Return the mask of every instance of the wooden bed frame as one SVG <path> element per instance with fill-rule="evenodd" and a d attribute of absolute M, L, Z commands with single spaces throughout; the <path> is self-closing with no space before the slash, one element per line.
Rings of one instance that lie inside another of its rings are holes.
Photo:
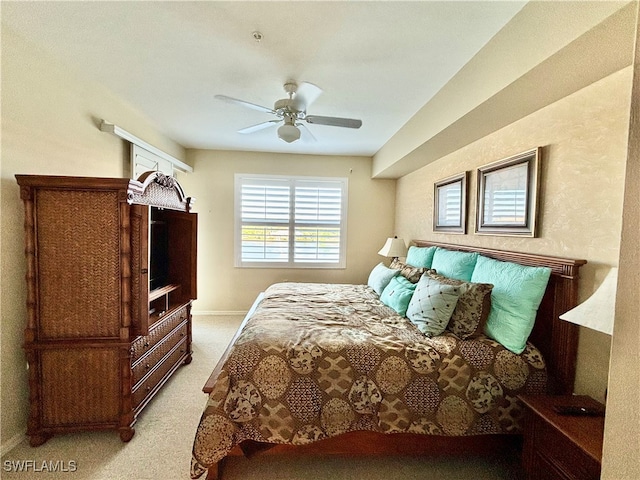
<path fill-rule="evenodd" d="M 414 240 L 412 244 L 421 247 L 437 246 L 451 250 L 467 252 L 476 252 L 496 260 L 513 262 L 528 266 L 549 267 L 553 270 L 548 285 L 537 314 L 536 321 L 530 340 L 542 353 L 545 359 L 549 378 L 548 394 L 572 394 L 575 376 L 579 326 L 560 320 L 558 316 L 577 305 L 579 269 L 586 261 L 542 255 L 441 243 L 423 240 Z M 520 440 L 520 436 L 503 434 L 455 437 L 432 436 L 400 433 L 390 434 L 364 431 L 352 432 L 303 446 L 260 444 L 256 442 L 245 442 L 233 448 L 229 456 L 243 455 L 250 456 L 260 452 L 271 454 L 306 455 L 324 455 L 331 454 L 354 455 L 411 455 L 484 454 L 511 447 Z M 251 310 L 203 388 L 204 393 L 210 393 L 217 377 L 230 352 L 231 347 L 250 316 Z M 217 480 L 220 476 L 225 458 L 216 465 L 208 469 L 207 480 Z"/>

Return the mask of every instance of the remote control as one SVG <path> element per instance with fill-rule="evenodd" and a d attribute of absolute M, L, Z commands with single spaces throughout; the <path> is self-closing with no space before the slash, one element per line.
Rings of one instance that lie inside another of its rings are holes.
<path fill-rule="evenodd" d="M 562 415 L 585 416 L 604 416 L 604 408 L 598 407 L 583 406 L 573 405 L 557 405 L 553 407 L 553 410 Z"/>

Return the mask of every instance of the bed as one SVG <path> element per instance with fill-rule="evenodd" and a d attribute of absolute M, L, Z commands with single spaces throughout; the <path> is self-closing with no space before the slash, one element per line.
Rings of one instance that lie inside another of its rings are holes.
<path fill-rule="evenodd" d="M 520 434 L 523 410 L 518 394 L 569 393 L 573 390 L 577 344 L 577 327 L 557 317 L 577 304 L 578 270 L 586 261 L 414 240 L 406 263 L 395 261 L 393 268 L 375 267 L 366 285 L 295 283 L 280 283 L 271 286 L 260 295 L 203 389 L 209 396 L 194 439 L 191 478 L 218 479 L 225 457 L 236 454 L 250 455 L 268 448 L 289 453 L 406 454 L 435 454 L 456 451 L 492 451 Z M 533 329 L 522 338 L 503 335 L 502 307 L 520 312 L 531 310 Z M 521 304 L 514 305 L 501 291 L 512 289 L 523 278 Z M 424 265 L 416 266 L 416 257 L 432 255 Z M 538 288 L 539 298 L 525 299 Z M 515 280 L 503 281 L 515 269 Z M 466 322 L 472 310 L 474 322 Z M 447 317 L 444 327 L 438 315 Z M 537 286 L 529 282 L 542 277 Z"/>

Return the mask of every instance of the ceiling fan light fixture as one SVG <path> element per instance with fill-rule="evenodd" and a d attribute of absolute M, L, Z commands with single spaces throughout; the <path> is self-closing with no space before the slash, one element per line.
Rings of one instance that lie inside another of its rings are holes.
<path fill-rule="evenodd" d="M 291 79 L 284 84 L 284 89 L 288 97 L 276 101 L 273 108 L 267 107 L 224 95 L 214 95 L 218 99 L 230 103 L 238 104 L 251 109 L 274 115 L 278 118 L 270 120 L 238 130 L 238 133 L 247 134 L 262 130 L 281 122 L 285 123 L 277 131 L 278 137 L 288 143 L 292 143 L 300 139 L 304 132 L 303 141 L 317 141 L 303 122 L 311 124 L 357 129 L 361 127 L 362 121 L 358 119 L 315 115 L 307 115 L 307 109 L 318 97 L 322 92 L 321 88 L 308 82 L 303 82 L 299 85 Z M 255 31 L 254 38 L 258 41 L 262 38 L 260 32 Z M 302 127 L 303 132 L 297 127 Z"/>
<path fill-rule="evenodd" d="M 300 138 L 300 130 L 296 126 L 286 123 L 279 127 L 277 131 L 278 137 L 288 143 L 292 143 Z"/>

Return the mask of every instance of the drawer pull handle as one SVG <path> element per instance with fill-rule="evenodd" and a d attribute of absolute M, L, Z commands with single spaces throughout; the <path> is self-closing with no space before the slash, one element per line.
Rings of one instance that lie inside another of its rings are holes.
<path fill-rule="evenodd" d="M 150 368 L 150 364 L 147 363 L 145 366 L 146 370 L 149 370 Z"/>
<path fill-rule="evenodd" d="M 180 352 L 181 353 L 185 353 L 185 349 L 181 349 Z"/>
<path fill-rule="evenodd" d="M 148 392 L 151 390 L 151 386 L 147 386 L 146 389 L 147 393 Z"/>
<path fill-rule="evenodd" d="M 149 346 L 149 342 L 145 342 L 144 344 L 144 348 L 148 348 Z"/>
<path fill-rule="evenodd" d="M 183 333 L 182 331 L 180 334 L 181 337 L 184 337 L 185 335 L 184 331 Z"/>

